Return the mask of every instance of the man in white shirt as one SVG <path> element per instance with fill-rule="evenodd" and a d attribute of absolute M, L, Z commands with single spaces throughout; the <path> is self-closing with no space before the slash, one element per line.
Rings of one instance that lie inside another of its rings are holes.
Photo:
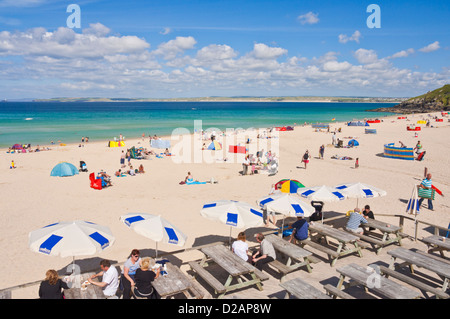
<path fill-rule="evenodd" d="M 118 299 L 116 292 L 119 286 L 119 278 L 118 273 L 115 267 L 111 267 L 110 260 L 102 260 L 100 263 L 100 267 L 102 271 L 98 273 L 91 276 L 88 280 L 91 284 L 101 287 L 106 298 L 107 299 Z M 91 279 L 102 276 L 102 281 L 100 282 L 94 281 Z"/>

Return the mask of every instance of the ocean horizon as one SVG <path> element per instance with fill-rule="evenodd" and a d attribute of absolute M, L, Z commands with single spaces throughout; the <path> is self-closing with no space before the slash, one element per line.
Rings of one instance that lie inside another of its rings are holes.
<path fill-rule="evenodd" d="M 366 110 L 392 106 L 397 103 L 298 102 L 137 102 L 1 102 L 0 107 L 0 147 L 6 148 L 16 144 L 49 145 L 51 141 L 65 143 L 79 143 L 82 137 L 89 137 L 89 141 L 105 141 L 113 139 L 121 134 L 126 138 L 135 138 L 152 135 L 163 136 L 171 135 L 176 128 L 185 128 L 194 134 L 194 121 L 201 120 L 203 130 L 214 128 L 220 130 L 233 129 L 264 128 L 278 126 L 299 125 L 305 123 L 321 123 L 344 122 L 369 118 L 377 118 L 393 115 L 386 112 L 370 112 Z"/>

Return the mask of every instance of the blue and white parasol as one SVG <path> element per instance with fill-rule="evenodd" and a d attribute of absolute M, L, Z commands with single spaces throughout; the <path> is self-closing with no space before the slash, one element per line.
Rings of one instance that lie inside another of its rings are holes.
<path fill-rule="evenodd" d="M 156 242 L 156 257 L 158 253 L 158 242 L 162 242 L 179 246 L 184 246 L 187 236 L 165 219 L 160 216 L 144 213 L 129 213 L 120 217 L 120 220 L 126 225 L 137 233 L 143 236 L 151 239 Z"/>

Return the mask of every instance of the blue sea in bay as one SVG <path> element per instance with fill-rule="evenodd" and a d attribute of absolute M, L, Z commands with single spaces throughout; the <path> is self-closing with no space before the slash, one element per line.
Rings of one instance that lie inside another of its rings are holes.
<path fill-rule="evenodd" d="M 384 117 L 393 113 L 369 112 L 365 110 L 396 105 L 392 103 L 357 103 L 257 102 L 0 102 L 0 147 L 5 148 L 16 144 L 47 145 L 51 142 L 76 143 L 81 141 L 81 137 L 89 137 L 90 141 L 108 141 L 121 134 L 128 138 L 137 138 L 146 135 L 171 135 L 175 128 L 185 128 L 194 134 L 194 120 L 202 120 L 202 129 L 215 128 L 222 130 L 241 128 L 258 128 L 309 123 L 331 123 L 333 118 L 339 123 L 359 119 Z"/>

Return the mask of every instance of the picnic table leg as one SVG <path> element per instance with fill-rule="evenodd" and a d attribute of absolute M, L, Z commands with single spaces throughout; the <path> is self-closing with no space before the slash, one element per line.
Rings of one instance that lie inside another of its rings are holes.
<path fill-rule="evenodd" d="M 308 272 L 311 273 L 312 273 L 312 270 L 308 257 L 304 257 L 304 264 L 306 265 L 307 269 Z"/>
<path fill-rule="evenodd" d="M 337 251 L 337 256 L 333 259 L 332 259 L 331 266 L 334 266 L 337 261 L 338 258 L 341 252 L 343 245 L 342 241 L 341 243 L 340 241 Z M 330 258 L 332 258 L 332 257 L 331 255 Z"/>
<path fill-rule="evenodd" d="M 341 274 L 340 277 L 339 281 L 337 285 L 337 289 L 342 290 L 342 286 L 344 282 L 345 278 L 345 276 Z"/>
<path fill-rule="evenodd" d="M 359 246 L 357 241 L 356 241 L 353 243 L 354 245 L 357 250 L 356 250 L 360 258 L 361 257 L 362 259 L 363 255 L 361 249 L 361 247 Z"/>

